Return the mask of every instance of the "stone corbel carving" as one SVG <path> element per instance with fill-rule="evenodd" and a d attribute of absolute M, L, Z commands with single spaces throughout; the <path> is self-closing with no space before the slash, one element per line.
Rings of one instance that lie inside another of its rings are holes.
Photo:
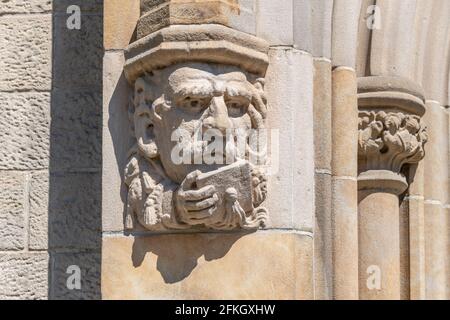
<path fill-rule="evenodd" d="M 262 205 L 267 195 L 266 178 L 264 168 L 266 156 L 262 139 L 252 140 L 252 135 L 259 130 L 264 130 L 267 111 L 267 104 L 264 92 L 264 76 L 267 65 L 267 44 L 262 40 L 219 25 L 188 25 L 166 27 L 131 44 L 126 52 L 125 74 L 135 90 L 129 108 L 129 117 L 135 144 L 129 153 L 129 160 L 125 169 L 124 178 L 128 191 L 125 225 L 126 229 L 132 229 L 139 225 L 150 231 L 201 229 L 225 230 L 242 229 L 255 229 L 266 226 L 268 212 Z"/>
<path fill-rule="evenodd" d="M 387 190 L 392 188 L 400 195 L 407 187 L 406 179 L 401 172 L 404 165 L 417 163 L 423 159 L 425 155 L 424 147 L 428 139 L 427 133 L 421 119 L 425 111 L 423 95 L 418 87 L 407 80 L 393 77 L 368 77 L 359 79 L 359 92 L 358 96 L 359 112 L 359 189 L 372 188 L 374 183 Z"/>

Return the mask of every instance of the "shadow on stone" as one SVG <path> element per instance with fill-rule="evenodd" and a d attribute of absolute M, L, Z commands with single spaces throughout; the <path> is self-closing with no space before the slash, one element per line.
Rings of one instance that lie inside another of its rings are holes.
<path fill-rule="evenodd" d="M 50 255 L 49 274 L 49 299 L 100 299 L 101 241 L 101 195 L 102 141 L 102 73 L 103 43 L 103 1 L 59 0 L 53 2 L 52 18 L 53 22 L 53 51 L 51 107 L 49 191 L 48 222 L 48 247 Z M 73 4 L 79 6 L 81 11 L 81 29 L 69 29 L 66 23 L 71 14 L 67 14 L 66 9 Z M 67 285 L 68 277 L 72 275 L 66 272 L 71 265 L 79 266 L 80 270 L 81 289 L 70 290 Z"/>
<path fill-rule="evenodd" d="M 132 256 L 133 266 L 137 267 L 141 266 L 147 254 L 153 254 L 157 256 L 157 268 L 166 283 L 172 284 L 179 282 L 188 277 L 197 266 L 199 260 L 203 256 L 206 261 L 211 261 L 223 258 L 240 238 L 246 235 L 242 233 L 236 234 L 230 234 L 226 233 L 218 234 L 205 234 L 156 235 L 145 237 L 136 237 L 133 246 Z M 180 241 L 180 237 L 185 238 Z"/>

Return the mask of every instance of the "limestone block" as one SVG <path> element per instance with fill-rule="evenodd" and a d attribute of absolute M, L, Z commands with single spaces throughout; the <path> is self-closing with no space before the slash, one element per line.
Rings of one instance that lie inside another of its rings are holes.
<path fill-rule="evenodd" d="M 293 39 L 294 47 L 307 52 L 312 53 L 312 43 L 313 39 L 312 30 L 313 30 L 312 26 L 314 18 L 313 13 L 312 6 L 314 1 L 306 0 L 292 0 L 293 30 Z M 316 1 L 319 3 L 323 1 Z"/>
<path fill-rule="evenodd" d="M 123 5 L 123 0 L 108 0 L 104 2 L 104 46 L 105 50 L 116 49 L 124 49 L 131 41 L 136 28 L 137 22 L 140 16 L 140 0 L 129 0 L 126 5 Z"/>
<path fill-rule="evenodd" d="M 54 45 L 53 58 L 53 87 L 60 89 L 76 88 L 91 89 L 96 89 L 100 90 L 101 86 L 102 72 L 101 68 L 102 64 L 103 50 L 103 20 L 102 16 L 97 14 L 91 15 L 82 15 L 81 30 L 73 29 L 73 30 L 66 28 L 67 15 L 56 15 L 54 19 L 55 29 L 53 33 L 53 39 Z"/>
<path fill-rule="evenodd" d="M 0 159 L 0 169 L 38 169 L 48 167 L 49 157 L 49 151 L 50 95 L 47 93 L 0 93 L 0 105 L 2 105 L 2 115 L 0 119 Z"/>
<path fill-rule="evenodd" d="M 331 26 L 333 6 L 333 1 L 327 0 L 293 0 L 293 32 L 294 46 L 299 49 L 309 52 L 315 57 L 324 57 L 331 60 Z"/>
<path fill-rule="evenodd" d="M 424 182 L 425 190 L 425 199 L 439 201 L 443 204 L 447 203 L 448 199 L 448 113 L 436 102 L 429 101 L 426 103 L 427 111 L 424 117 L 424 122 L 427 126 L 427 130 L 429 138 L 429 142 L 426 146 L 425 169 L 425 178 Z"/>
<path fill-rule="evenodd" d="M 256 32 L 256 0 L 194 0 L 196 1 L 174 0 L 157 1 L 151 0 L 145 0 L 141 2 L 141 15 L 137 27 L 137 39 L 141 38 L 163 28 L 171 25 L 188 24 L 220 24 L 254 35 Z"/>
<path fill-rule="evenodd" d="M 70 253 L 51 253 L 51 267 L 50 271 L 51 277 L 51 281 L 49 293 L 50 299 L 63 300 L 97 300 L 101 299 L 100 285 L 101 273 L 100 275 L 101 263 L 101 256 L 100 252 L 92 252 L 82 253 L 72 252 Z M 67 282 L 71 283 L 69 278 L 73 273 L 73 271 L 66 272 L 70 266 L 75 266 L 79 267 L 80 273 L 80 289 L 73 289 L 67 286 Z"/>
<path fill-rule="evenodd" d="M 413 75 L 414 73 L 413 80 L 417 83 L 422 84 L 424 69 L 428 67 L 430 62 L 425 59 L 425 55 L 427 55 L 429 50 L 427 43 L 428 41 L 429 35 L 433 35 L 436 33 L 429 31 L 431 27 L 430 22 L 432 19 L 432 12 L 433 6 L 430 1 L 419 0 L 416 5 L 416 9 L 415 34 L 415 56 Z"/>
<path fill-rule="evenodd" d="M 332 212 L 332 177 L 328 174 L 316 173 L 315 182 L 315 215 L 314 238 L 314 266 L 315 287 L 314 298 L 319 300 L 332 299 L 333 295 L 332 289 L 333 287 L 332 279 L 333 275 L 333 241 L 332 237 L 333 233 Z"/>
<path fill-rule="evenodd" d="M 229 26 L 236 30 L 238 30 L 249 34 L 256 35 L 257 33 L 257 22 L 258 8 L 259 4 L 258 0 L 238 0 L 236 5 L 239 5 L 239 14 L 229 14 L 228 19 Z"/>
<path fill-rule="evenodd" d="M 447 252 L 448 245 L 446 237 L 442 235 L 448 234 L 448 228 L 446 223 L 447 217 L 447 211 L 438 203 L 429 202 L 425 201 L 425 252 L 426 256 L 425 261 L 425 267 L 426 299 L 435 300 L 446 300 L 446 284 L 448 277 L 446 266 L 448 257 L 443 253 Z"/>
<path fill-rule="evenodd" d="M 318 57 L 323 57 L 331 59 L 332 28 L 333 1 L 327 0 L 323 0 L 319 1 L 313 0 L 311 2 L 312 25 L 311 29 L 312 35 L 312 52 L 313 56 Z"/>
<path fill-rule="evenodd" d="M 356 64 L 357 42 L 359 18 L 362 0 L 334 0 L 332 28 L 332 56 L 333 66 L 343 66 L 355 68 Z"/>
<path fill-rule="evenodd" d="M 4 0 L 0 9 L 0 13 L 37 13 L 50 12 L 52 8 L 52 0 Z"/>
<path fill-rule="evenodd" d="M 103 239 L 102 256 L 102 298 L 107 299 L 278 299 L 312 299 L 312 237 L 295 233 L 259 232 L 254 234 L 219 234 L 165 235 L 146 237 L 122 237 L 108 236 Z"/>
<path fill-rule="evenodd" d="M 269 54 L 270 62 L 266 78 L 266 90 L 270 112 L 268 116 L 268 128 L 279 132 L 279 145 L 278 150 L 273 150 L 272 162 L 279 165 L 276 172 L 269 177 L 269 196 L 267 206 L 272 213 L 271 220 L 273 228 L 298 228 L 302 230 L 312 230 L 314 210 L 314 145 L 306 142 L 314 140 L 313 99 L 313 60 L 310 55 L 292 48 L 272 48 Z M 295 161 L 287 161 L 287 159 L 295 159 Z"/>
<path fill-rule="evenodd" d="M 333 237 L 333 298 L 341 300 L 358 299 L 358 224 L 357 201 L 357 181 L 349 178 L 333 178 L 332 183 L 332 205 Z"/>
<path fill-rule="evenodd" d="M 387 75 L 404 77 L 410 79 L 412 78 L 412 74 L 414 59 L 414 40 L 415 33 L 411 32 L 414 28 L 417 0 L 411 0 L 385 1 L 378 1 L 377 5 L 381 10 L 382 28 L 373 30 L 370 63 L 370 68 L 372 75 Z"/>
<path fill-rule="evenodd" d="M 100 245 L 101 231 L 101 212 L 100 208 L 101 196 L 101 185 L 99 173 L 55 173 L 50 176 L 49 205 L 49 228 L 48 233 L 50 249 L 63 248 L 98 249 Z"/>
<path fill-rule="evenodd" d="M 429 30 L 427 34 L 426 52 L 424 58 L 424 64 L 425 64 L 422 83 L 427 95 L 427 99 L 438 101 L 441 105 L 445 105 L 447 101 L 449 86 L 448 73 L 443 70 L 450 70 L 450 58 L 449 54 L 450 40 L 450 19 L 448 19 L 448 12 L 450 12 L 450 2 L 446 1 L 434 1 L 432 11 L 432 18 L 429 23 Z"/>
<path fill-rule="evenodd" d="M 18 250 L 23 249 L 25 245 L 26 219 L 26 203 L 27 191 L 26 178 L 25 173 L 9 171 L 2 171 L 0 177 L 0 250 Z"/>
<path fill-rule="evenodd" d="M 0 91 L 27 90 L 27 89 L 40 90 L 50 90 L 51 86 L 52 62 L 51 64 L 52 48 L 51 40 L 52 30 L 52 23 L 50 15 L 33 16 L 5 16 L 0 18 L 0 71 Z"/>
<path fill-rule="evenodd" d="M 314 74 L 314 137 L 315 159 L 315 165 L 316 169 L 331 171 L 332 151 L 332 121 L 331 117 L 332 113 L 332 91 L 331 93 L 332 86 L 331 63 L 328 61 L 320 59 L 314 59 L 314 65 L 315 69 Z"/>
<path fill-rule="evenodd" d="M 123 170 L 127 161 L 127 154 L 132 145 L 131 138 L 131 130 L 128 115 L 128 105 L 132 89 L 129 85 L 123 73 L 123 66 L 125 62 L 123 53 L 119 52 L 107 52 L 104 57 L 103 102 L 103 130 L 102 149 L 103 159 L 102 164 L 103 168 L 102 173 L 102 222 L 104 231 L 119 231 L 123 230 L 124 224 L 124 213 L 127 193 L 126 186 L 123 182 Z"/>
<path fill-rule="evenodd" d="M 399 300 L 401 284 L 400 274 L 400 234 L 399 201 L 397 195 L 385 192 L 376 192 L 373 190 L 359 193 L 360 199 L 358 206 L 359 242 L 359 289 L 360 299 L 369 300 Z M 370 276 L 376 272 L 375 270 L 379 270 L 380 288 L 373 288 L 368 285 Z"/>
<path fill-rule="evenodd" d="M 358 31 L 357 48 L 356 67 L 357 77 L 364 77 L 370 73 L 370 67 L 368 64 L 370 61 L 366 58 L 370 55 L 371 45 L 371 41 L 372 29 L 368 27 L 368 24 L 374 20 L 368 20 L 374 18 L 374 16 L 371 16 L 367 13 L 371 6 L 375 5 L 375 0 L 362 0 Z"/>
<path fill-rule="evenodd" d="M 333 145 L 332 152 L 333 159 L 332 166 L 333 175 L 338 176 L 356 177 L 357 173 L 357 130 L 358 126 L 357 103 L 357 93 L 356 77 L 354 71 L 348 68 L 343 67 L 334 69 L 332 75 L 333 79 L 332 86 L 332 117 L 333 121 L 332 128 Z"/>
<path fill-rule="evenodd" d="M 29 192 L 29 225 L 28 229 L 29 235 L 29 250 L 44 250 L 48 248 L 48 211 L 49 189 L 49 174 L 47 170 L 31 173 Z"/>
<path fill-rule="evenodd" d="M 55 89 L 52 94 L 51 149 L 50 165 L 53 171 L 65 169 L 100 169 L 102 160 L 101 145 L 102 102 L 101 93 L 88 90 L 79 91 Z"/>
<path fill-rule="evenodd" d="M 269 42 L 272 45 L 294 45 L 294 37 L 293 0 L 274 1 L 272 0 L 260 0 L 258 4 L 257 31 L 257 36 L 262 38 Z"/>
<path fill-rule="evenodd" d="M 48 253 L 22 253 L 12 254 L 2 253 L 0 256 L 0 299 L 47 299 L 48 277 L 47 267 L 48 267 Z"/>
<path fill-rule="evenodd" d="M 409 250 L 406 251 L 409 253 L 409 263 L 410 269 L 409 273 L 410 293 L 410 298 L 413 300 L 422 300 L 426 298 L 425 290 L 426 286 L 425 281 L 425 235 L 424 230 L 425 226 L 424 213 L 424 200 L 419 198 L 412 199 L 408 199 L 407 203 L 409 214 Z"/>

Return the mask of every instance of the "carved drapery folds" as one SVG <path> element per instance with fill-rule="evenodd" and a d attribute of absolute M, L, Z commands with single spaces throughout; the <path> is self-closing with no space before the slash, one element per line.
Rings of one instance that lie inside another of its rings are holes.
<path fill-rule="evenodd" d="M 266 42 L 254 37 L 220 25 L 179 25 L 168 27 L 143 37 L 128 47 L 126 53 L 125 75 L 134 88 L 134 93 L 129 105 L 129 117 L 134 144 L 129 153 L 129 160 L 125 169 L 124 178 L 128 191 L 125 225 L 126 229 L 133 229 L 139 225 L 150 231 L 212 229 L 216 230 L 255 229 L 266 226 L 268 212 L 262 205 L 267 195 L 265 167 L 266 162 L 265 141 L 259 134 L 265 130 L 267 104 L 264 92 L 264 77 L 268 62 Z"/>
<path fill-rule="evenodd" d="M 358 87 L 359 121 L 358 153 L 359 161 L 359 181 L 360 189 L 367 187 L 371 188 L 374 184 L 389 190 L 389 185 L 394 186 L 395 193 L 402 193 L 407 187 L 406 179 L 402 174 L 402 168 L 406 165 L 419 163 L 425 156 L 425 145 L 428 139 L 425 127 L 421 119 L 425 111 L 423 96 L 420 89 L 406 79 L 390 77 L 368 77 L 359 79 Z"/>

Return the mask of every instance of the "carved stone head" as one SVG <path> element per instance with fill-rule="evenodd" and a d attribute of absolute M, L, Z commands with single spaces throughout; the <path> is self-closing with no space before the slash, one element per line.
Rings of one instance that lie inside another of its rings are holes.
<path fill-rule="evenodd" d="M 178 150 L 180 139 L 175 139 L 176 135 L 175 131 L 184 138 L 192 138 L 196 135 L 203 134 L 208 130 L 216 130 L 217 136 L 233 135 L 237 140 L 238 134 L 252 129 L 263 129 L 263 121 L 266 115 L 266 108 L 263 90 L 263 83 L 261 79 L 256 79 L 234 67 L 221 65 L 193 63 L 177 65 L 141 78 L 136 81 L 135 88 L 135 100 L 134 125 L 139 148 L 143 155 L 149 159 L 159 156 L 162 164 L 169 178 L 177 183 L 181 183 L 189 173 L 196 170 L 209 171 L 217 169 L 217 163 L 211 165 L 192 159 L 183 163 L 177 163 L 174 159 L 174 151 Z M 208 145 L 205 140 L 198 139 L 197 144 L 192 141 L 191 149 L 199 148 L 204 150 Z M 226 143 L 233 144 L 234 139 L 229 139 L 222 144 L 226 150 Z M 224 158 L 223 165 L 230 164 Z M 194 156 L 194 149 L 190 155 Z"/>
<path fill-rule="evenodd" d="M 252 164 L 248 161 L 251 154 L 259 151 L 260 140 L 256 143 L 251 142 L 252 130 L 263 130 L 267 109 L 262 80 L 233 66 L 199 63 L 181 63 L 153 72 L 136 79 L 133 101 L 130 106 L 130 118 L 136 143 L 124 176 L 129 188 L 127 226 L 131 226 L 132 213 L 136 214 L 140 223 L 148 229 L 175 228 L 186 228 L 194 226 L 202 226 L 215 229 L 256 228 L 265 222 L 266 211 L 257 208 L 266 198 L 266 180 L 258 165 L 264 163 L 264 159 Z M 209 159 L 204 158 L 205 154 L 209 154 Z"/>

